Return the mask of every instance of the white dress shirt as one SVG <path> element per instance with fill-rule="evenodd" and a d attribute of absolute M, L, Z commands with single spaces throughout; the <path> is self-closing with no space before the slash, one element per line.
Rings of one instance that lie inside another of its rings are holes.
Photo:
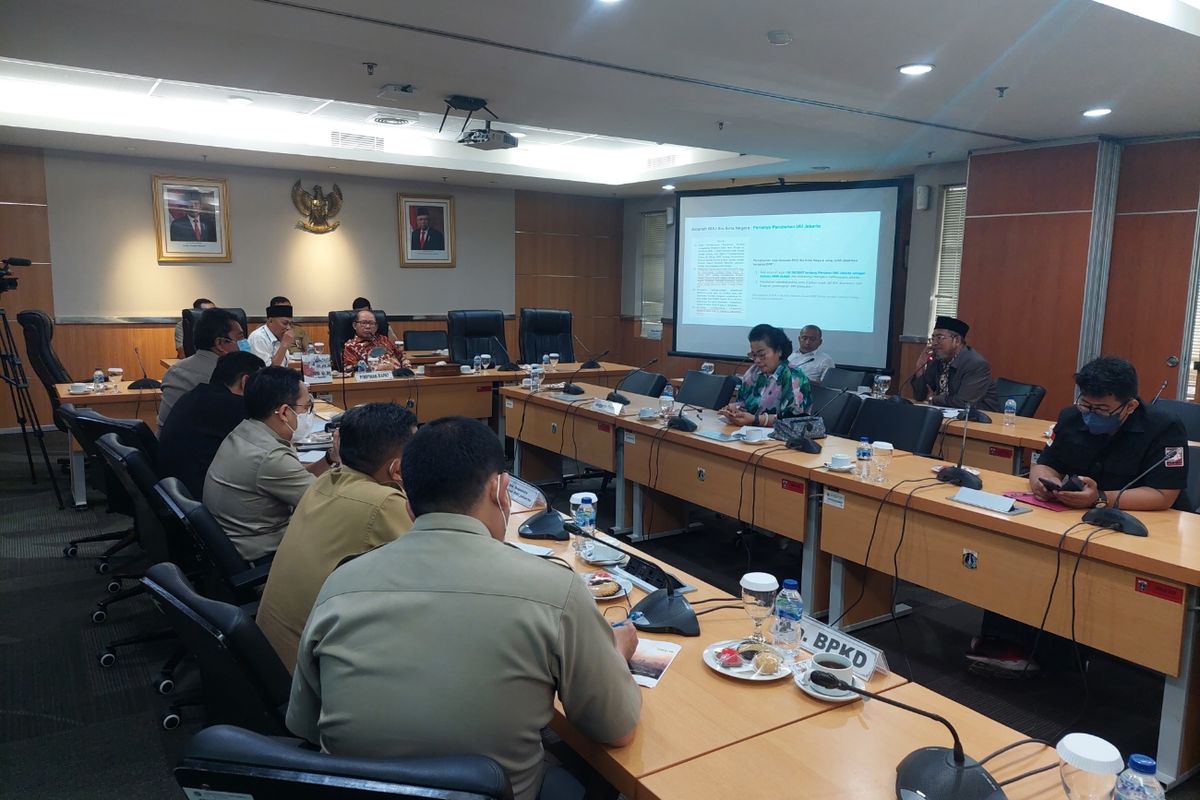
<path fill-rule="evenodd" d="M 262 359 L 265 365 L 270 366 L 280 344 L 280 340 L 271 332 L 268 326 L 264 324 L 253 331 L 247 338 L 251 352 L 258 356 Z"/>
<path fill-rule="evenodd" d="M 809 353 L 793 353 L 788 359 L 789 365 L 802 371 L 810 381 L 820 382 L 827 370 L 834 367 L 835 363 L 831 356 L 820 350 L 816 350 Z"/>

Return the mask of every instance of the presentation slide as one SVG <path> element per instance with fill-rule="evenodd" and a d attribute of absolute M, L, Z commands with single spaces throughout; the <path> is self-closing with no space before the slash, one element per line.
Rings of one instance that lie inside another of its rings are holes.
<path fill-rule="evenodd" d="M 675 352 L 738 359 L 748 351 L 747 333 L 752 326 L 765 322 L 785 329 L 794 342 L 801 327 L 812 324 L 823 328 L 825 350 L 841 365 L 882 368 L 886 365 L 898 186 L 890 181 L 887 185 L 837 187 L 822 183 L 820 190 L 768 190 L 752 193 L 682 193 L 679 198 L 676 269 Z"/>

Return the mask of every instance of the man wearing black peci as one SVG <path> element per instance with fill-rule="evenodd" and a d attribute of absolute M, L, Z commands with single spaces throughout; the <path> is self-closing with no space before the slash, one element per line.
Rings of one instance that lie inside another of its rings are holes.
<path fill-rule="evenodd" d="M 1030 469 L 1030 488 L 1037 497 L 1080 509 L 1109 505 L 1129 511 L 1153 511 L 1186 507 L 1187 461 L 1187 437 L 1183 423 L 1174 415 L 1157 410 L 1139 399 L 1137 375 L 1132 363 L 1118 357 L 1102 356 L 1084 365 L 1074 377 L 1080 395 L 1074 404 L 1061 411 L 1054 429 L 1054 439 Z M 1031 652 L 1037 630 L 994 613 L 985 612 L 980 636 L 973 640 L 966 656 L 974 670 L 1002 674 L 1019 674 L 1038 669 Z M 1040 650 L 1045 661 L 1073 664 L 1073 655 L 1068 641 L 1045 633 Z M 1053 490 L 1041 482 L 1059 485 L 1074 476 L 1083 487 L 1077 491 Z"/>
<path fill-rule="evenodd" d="M 980 353 L 965 343 L 969 326 L 961 320 L 946 316 L 937 316 L 927 349 L 921 353 L 910 382 L 916 401 L 928 400 L 931 405 L 958 408 L 970 407 L 985 411 L 999 411 L 1001 408 L 988 362 Z"/>

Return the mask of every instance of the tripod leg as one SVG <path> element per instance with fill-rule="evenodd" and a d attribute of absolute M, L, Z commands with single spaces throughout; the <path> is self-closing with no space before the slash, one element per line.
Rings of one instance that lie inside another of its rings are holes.
<path fill-rule="evenodd" d="M 45 444 L 44 435 L 36 410 L 29 392 L 29 384 L 21 362 L 6 311 L 0 307 L 0 361 L 3 365 L 3 381 L 9 385 L 14 412 L 20 427 L 30 469 L 32 483 L 37 484 L 32 452 L 28 438 L 27 419 L 31 421 L 34 434 L 38 439 L 40 449 L 60 510 L 64 508 L 63 500 Z"/>

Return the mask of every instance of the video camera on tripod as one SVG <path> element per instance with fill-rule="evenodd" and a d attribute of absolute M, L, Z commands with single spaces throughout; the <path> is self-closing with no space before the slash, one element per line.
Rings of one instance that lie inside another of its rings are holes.
<path fill-rule="evenodd" d="M 18 285 L 18 279 L 12 275 L 11 267 L 16 266 L 31 266 L 31 259 L 11 257 L 5 259 L 0 260 L 0 294 L 17 289 Z"/>

